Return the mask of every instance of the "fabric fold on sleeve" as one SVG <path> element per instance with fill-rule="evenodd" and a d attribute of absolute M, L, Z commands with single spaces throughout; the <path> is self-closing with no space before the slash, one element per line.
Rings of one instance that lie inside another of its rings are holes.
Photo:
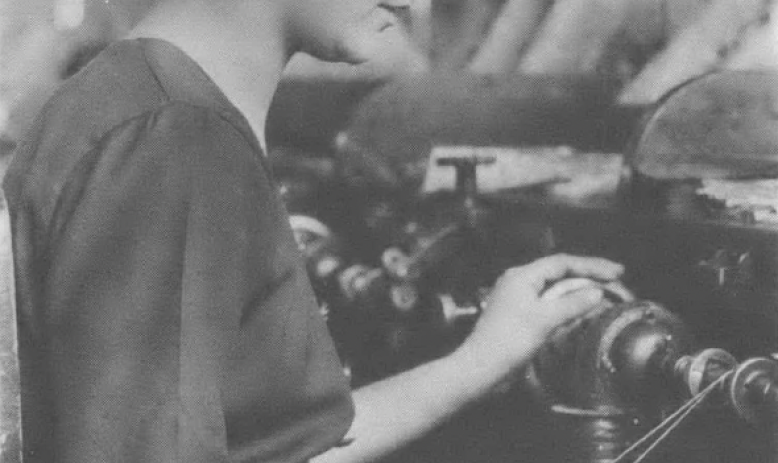
<path fill-rule="evenodd" d="M 155 462 L 302 461 L 336 443 L 345 432 L 353 413 L 346 382 L 302 268 L 284 211 L 268 174 L 243 136 L 215 111 L 186 104 L 174 104 L 127 121 L 104 137 L 94 152 L 84 155 L 70 174 L 57 204 L 44 259 L 45 329 L 48 338 L 47 361 L 50 369 L 57 462 Z"/>

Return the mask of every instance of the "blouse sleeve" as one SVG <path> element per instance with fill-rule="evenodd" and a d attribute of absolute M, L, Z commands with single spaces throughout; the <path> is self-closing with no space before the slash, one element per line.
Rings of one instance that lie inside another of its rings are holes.
<path fill-rule="evenodd" d="M 63 188 L 47 240 L 44 310 L 54 401 L 56 452 L 62 462 L 151 462 L 302 461 L 330 447 L 346 432 L 352 413 L 348 387 L 299 261 L 284 210 L 260 159 L 242 134 L 214 111 L 180 104 L 128 121 L 101 140 L 99 147 L 82 158 Z"/>

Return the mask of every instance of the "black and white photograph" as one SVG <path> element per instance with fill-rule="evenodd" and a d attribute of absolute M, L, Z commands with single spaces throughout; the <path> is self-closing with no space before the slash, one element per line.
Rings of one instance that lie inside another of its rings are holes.
<path fill-rule="evenodd" d="M 778 0 L 0 0 L 0 463 L 778 463 Z"/>

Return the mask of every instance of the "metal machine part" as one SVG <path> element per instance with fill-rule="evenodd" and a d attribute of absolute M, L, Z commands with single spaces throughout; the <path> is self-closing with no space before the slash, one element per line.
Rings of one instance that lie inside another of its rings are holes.
<path fill-rule="evenodd" d="M 754 358 L 744 362 L 736 368 L 728 386 L 729 400 L 736 412 L 746 421 L 756 424 L 770 424 L 774 425 L 778 423 L 778 362 L 764 358 Z"/>
<path fill-rule="evenodd" d="M 619 304 L 608 304 L 593 313 L 558 330 L 541 350 L 536 358 L 535 367 L 544 387 L 556 403 L 589 411 L 606 410 L 630 413 L 646 406 L 652 406 L 665 393 L 655 382 L 670 380 L 656 375 L 657 371 L 666 371 L 667 363 L 674 364 L 674 359 L 689 350 L 691 342 L 681 321 L 674 315 L 659 305 L 644 300 Z"/>
<path fill-rule="evenodd" d="M 646 120 L 640 136 L 635 141 L 631 157 L 634 169 L 640 174 L 653 179 L 748 178 L 778 175 L 778 74 L 773 71 L 729 71 L 710 74 L 682 85 L 664 97 Z"/>
<path fill-rule="evenodd" d="M 538 378 L 534 388 L 539 387 L 551 410 L 571 433 L 573 448 L 580 461 L 604 463 L 615 458 L 669 407 L 667 367 L 679 354 L 688 350 L 690 341 L 680 320 L 661 306 L 645 301 L 617 303 L 609 302 L 586 316 L 558 329 L 536 357 L 530 373 Z"/>
<path fill-rule="evenodd" d="M 658 423 L 684 400 L 697 397 L 710 387 L 716 387 L 718 402 L 726 404 L 732 412 L 751 425 L 761 427 L 778 425 L 778 361 L 765 358 L 753 358 L 740 363 L 727 351 L 714 348 L 692 353 L 693 343 L 681 319 L 662 307 L 647 300 L 625 303 L 609 304 L 559 330 L 541 350 L 534 363 L 534 374 L 553 413 L 571 429 L 575 452 L 582 461 L 604 463 L 613 460 L 652 426 Z"/>
<path fill-rule="evenodd" d="M 607 462 L 686 399 L 716 386 L 695 428 L 703 448 L 690 446 L 704 462 L 775 461 L 776 452 L 761 444 L 778 434 L 756 435 L 759 430 L 770 429 L 775 404 L 775 358 L 756 358 L 778 349 L 778 229 L 774 223 L 760 223 L 723 213 L 697 194 L 697 175 L 769 175 L 775 151 L 774 89 L 761 92 L 775 77 L 759 72 L 740 79 L 739 74 L 707 76 L 671 94 L 653 109 L 626 156 L 633 167 L 613 201 L 600 203 L 553 201 L 541 191 L 510 191 L 477 196 L 465 173 L 455 194 L 411 198 L 398 209 L 389 201 L 375 201 L 349 218 L 364 219 L 367 239 L 376 242 L 370 253 L 346 252 L 353 242 L 335 239 L 309 253 L 309 266 L 317 287 L 326 288 L 331 324 L 345 314 L 359 342 L 354 342 L 366 359 L 363 365 L 387 373 L 397 366 L 376 352 L 391 351 L 394 358 L 415 355 L 417 345 L 447 343 L 447 334 L 465 332 L 479 315 L 478 289 L 488 285 L 502 269 L 554 252 L 606 256 L 627 266 L 626 283 L 638 294 L 658 302 L 612 300 L 602 309 L 559 330 L 538 357 L 535 371 L 554 417 L 568 424 L 576 461 Z M 528 230 L 538 223 L 548 240 L 527 240 Z M 492 142 L 493 138 L 465 139 L 472 144 Z M 393 142 L 407 138 L 381 132 Z M 532 250 L 518 256 L 515 250 L 524 248 Z M 708 345 L 722 349 L 695 350 Z M 351 195 L 360 201 L 371 195 Z M 744 461 L 742 451 L 753 452 Z"/>
<path fill-rule="evenodd" d="M 689 396 L 694 396 L 700 393 L 710 384 L 726 373 L 737 367 L 737 361 L 734 356 L 722 349 L 712 348 L 703 350 L 703 351 L 695 355 L 690 355 L 684 356 L 677 361 L 675 366 L 676 372 L 676 376 L 680 377 L 685 385 Z"/>
<path fill-rule="evenodd" d="M 609 303 L 593 313 L 558 330 L 536 357 L 534 368 L 550 408 L 572 431 L 575 451 L 581 455 L 581 461 L 606 462 L 616 457 L 645 430 L 648 424 L 657 420 L 671 405 L 672 378 L 668 376 L 676 358 L 689 350 L 691 342 L 681 321 L 671 313 L 657 304 L 644 301 L 616 304 Z"/>
<path fill-rule="evenodd" d="M 477 199 L 477 166 L 492 161 L 486 158 L 442 158 L 441 163 L 455 168 L 458 188 L 454 193 L 434 197 L 423 206 L 435 209 L 431 215 L 427 209 L 417 215 L 399 215 L 392 205 L 367 209 L 366 229 L 386 236 L 386 245 L 371 257 L 348 252 L 348 240 L 317 218 L 303 214 L 291 215 L 291 225 L 306 261 L 308 271 L 344 361 L 350 366 L 356 384 L 370 381 L 439 355 L 456 346 L 474 324 L 481 310 L 482 290 L 491 281 L 490 271 L 484 267 L 492 264 L 483 251 L 492 245 L 485 239 L 491 214 Z"/>
<path fill-rule="evenodd" d="M 448 338 L 452 344 L 473 324 L 481 310 L 475 297 L 470 304 L 429 281 L 464 242 L 461 228 L 456 225 L 446 226 L 431 233 L 417 233 L 409 235 L 411 246 L 391 246 L 385 249 L 376 261 L 352 257 L 343 249 L 342 240 L 328 227 L 313 217 L 294 215 L 291 224 L 305 259 L 308 272 L 342 359 L 351 374 L 353 384 L 357 386 L 397 372 L 438 355 L 447 349 Z"/>

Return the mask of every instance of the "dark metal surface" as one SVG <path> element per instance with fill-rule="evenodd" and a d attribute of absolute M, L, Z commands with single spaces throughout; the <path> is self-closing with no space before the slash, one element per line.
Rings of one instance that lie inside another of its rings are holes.
<path fill-rule="evenodd" d="M 771 71 L 729 71 L 708 75 L 681 86 L 662 99 L 647 119 L 632 150 L 632 164 L 638 173 L 656 179 L 723 178 L 778 175 L 778 73 Z"/>
<path fill-rule="evenodd" d="M 612 460 L 657 422 L 675 402 L 676 390 L 673 375 L 675 361 L 690 350 L 691 342 L 681 321 L 665 309 L 647 301 L 638 301 L 613 305 L 595 312 L 563 329 L 539 353 L 534 362 L 535 370 L 557 420 L 564 422 L 571 430 L 571 436 L 575 442 L 570 454 L 582 462 L 600 463 Z"/>

